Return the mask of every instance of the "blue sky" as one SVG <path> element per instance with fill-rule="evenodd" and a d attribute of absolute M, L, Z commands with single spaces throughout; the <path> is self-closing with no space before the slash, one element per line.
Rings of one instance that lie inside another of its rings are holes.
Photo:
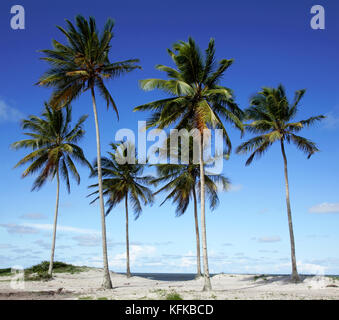
<path fill-rule="evenodd" d="M 327 114 L 327 119 L 311 129 L 305 129 L 303 135 L 315 141 L 321 151 L 309 160 L 293 146 L 287 146 L 292 210 L 295 232 L 297 258 L 300 272 L 309 273 L 324 272 L 339 275 L 338 228 L 339 224 L 338 169 L 339 88 L 338 83 L 339 59 L 339 4 L 334 1 L 244 1 L 209 1 L 207 7 L 196 1 L 169 2 L 161 1 L 57 1 L 53 2 L 20 0 L 26 11 L 26 29 L 14 31 L 10 27 L 10 9 L 14 2 L 5 0 L 0 2 L 0 37 L 2 44 L 1 56 L 0 99 L 1 160 L 0 177 L 0 267 L 19 265 L 28 266 L 49 258 L 56 188 L 55 182 L 49 183 L 38 192 L 30 192 L 33 178 L 21 179 L 22 169 L 12 169 L 16 162 L 25 155 L 25 151 L 12 151 L 9 146 L 12 142 L 22 138 L 19 120 L 27 115 L 40 113 L 51 91 L 33 85 L 47 68 L 37 50 L 51 48 L 51 38 L 65 41 L 55 25 L 64 26 L 64 18 L 73 20 L 75 15 L 94 16 L 101 27 L 108 16 L 116 20 L 111 58 L 116 61 L 139 57 L 143 69 L 110 82 L 108 86 L 119 108 L 120 119 L 119 123 L 112 110 L 107 111 L 102 100 L 98 100 L 103 154 L 108 150 L 108 144 L 113 141 L 116 131 L 121 128 L 137 129 L 137 120 L 146 120 L 147 113 L 132 113 L 133 107 L 160 97 L 158 92 L 143 92 L 138 86 L 139 79 L 164 76 L 153 68 L 157 64 L 172 65 L 166 50 L 175 42 L 192 36 L 203 50 L 211 37 L 215 38 L 217 58 L 234 58 L 235 62 L 227 72 L 222 84 L 234 89 L 237 103 L 243 108 L 247 107 L 249 97 L 263 86 L 274 86 L 284 84 L 291 99 L 295 90 L 306 88 L 307 92 L 302 102 L 297 120 L 320 114 Z M 248 167 L 244 165 L 246 158 L 235 154 L 224 164 L 224 173 L 234 183 L 231 191 L 220 195 L 220 205 L 216 211 L 207 213 L 208 246 L 211 272 L 272 273 L 290 273 L 290 253 L 282 159 L 278 146 L 274 146 L 265 156 Z M 195 272 L 195 239 L 192 206 L 181 218 L 175 218 L 174 208 L 170 203 L 159 207 L 162 195 L 152 207 L 145 208 L 141 217 L 130 223 L 132 272 Z M 85 168 L 80 168 L 81 186 L 73 184 L 70 196 L 62 187 L 56 253 L 56 259 L 82 265 L 101 266 L 100 219 L 98 205 L 89 205 L 87 186 L 92 183 Z M 116 271 L 125 271 L 124 207 L 118 206 L 107 219 L 110 267 Z M 96 157 L 95 131 L 90 97 L 86 94 L 73 104 L 75 120 L 83 114 L 90 114 L 85 124 L 86 135 L 81 144 L 88 159 L 92 160 Z M 312 30 L 310 8 L 315 4 L 323 5 L 326 13 L 326 30 Z M 240 143 L 239 133 L 229 128 L 234 148 Z"/>

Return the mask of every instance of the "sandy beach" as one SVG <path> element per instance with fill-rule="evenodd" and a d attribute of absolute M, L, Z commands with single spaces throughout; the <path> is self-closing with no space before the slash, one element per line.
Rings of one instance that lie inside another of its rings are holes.
<path fill-rule="evenodd" d="M 74 274 L 64 273 L 56 273 L 51 281 L 25 281 L 23 289 L 12 289 L 11 284 L 11 277 L 0 277 L 0 299 L 51 300 L 136 300 L 159 300 L 168 299 L 168 295 L 175 293 L 185 300 L 288 300 L 299 300 L 322 299 L 334 300 L 339 299 L 339 279 L 325 276 L 303 276 L 301 283 L 295 284 L 291 283 L 288 276 L 248 275 L 222 274 L 215 275 L 211 278 L 213 291 L 202 293 L 203 279 L 184 281 L 165 281 L 153 280 L 137 276 L 129 278 L 121 274 L 111 273 L 114 290 L 108 290 L 100 289 L 102 278 L 102 270 L 90 268 L 86 271 Z"/>

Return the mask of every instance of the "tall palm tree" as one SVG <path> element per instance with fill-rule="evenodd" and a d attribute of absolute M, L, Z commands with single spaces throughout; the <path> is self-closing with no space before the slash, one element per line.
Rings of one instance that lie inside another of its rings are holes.
<path fill-rule="evenodd" d="M 151 181 L 156 184 L 161 183 L 167 183 L 153 194 L 155 195 L 164 192 L 169 193 L 161 204 L 161 205 L 168 200 L 172 200 L 172 203 L 176 205 L 176 215 L 180 216 L 185 213 L 191 200 L 193 200 L 194 208 L 194 215 L 196 238 L 197 262 L 197 278 L 202 276 L 201 270 L 200 253 L 200 240 L 197 207 L 197 189 L 200 190 L 200 166 L 197 164 L 161 164 L 156 166 L 158 177 Z M 211 210 L 215 209 L 219 203 L 218 193 L 218 189 L 227 190 L 230 183 L 228 179 L 222 175 L 209 175 L 205 172 L 205 180 L 206 192 L 208 196 Z"/>
<path fill-rule="evenodd" d="M 204 129 L 213 128 L 221 128 L 229 153 L 231 149 L 231 142 L 221 119 L 231 122 L 236 128 L 243 130 L 241 119 L 242 113 L 234 101 L 232 91 L 228 88 L 219 85 L 220 80 L 234 60 L 223 59 L 217 64 L 215 60 L 215 49 L 214 42 L 212 38 L 203 56 L 193 39 L 189 38 L 188 42 L 181 41 L 173 45 L 173 51 L 168 49 L 169 54 L 177 68 L 160 65 L 155 66 L 158 70 L 163 71 L 167 74 L 168 80 L 158 79 L 148 79 L 140 81 L 141 87 L 145 90 L 159 89 L 170 95 L 171 97 L 142 105 L 135 108 L 136 111 L 153 111 L 153 114 L 147 125 L 162 128 L 175 124 L 176 129 L 189 129 L 197 128 L 200 133 L 200 150 L 199 155 L 201 188 L 200 192 L 201 204 L 201 217 L 202 239 L 204 274 L 204 290 L 211 290 L 208 262 L 205 215 L 205 181 L 203 151 L 203 135 Z"/>
<path fill-rule="evenodd" d="M 102 160 L 103 190 L 103 195 L 107 198 L 106 203 L 107 208 L 106 215 L 108 215 L 115 206 L 124 200 L 125 204 L 126 230 L 126 273 L 127 277 L 131 277 L 130 266 L 129 241 L 129 216 L 128 203 L 131 202 L 134 213 L 135 219 L 139 217 L 142 211 L 142 205 L 153 204 L 153 198 L 152 191 L 144 185 L 151 181 L 152 177 L 148 176 L 142 176 L 143 171 L 145 166 L 137 163 L 132 163 L 135 161 L 128 161 L 122 164 L 122 161 L 119 162 L 118 156 L 121 159 L 127 157 L 128 149 L 135 148 L 134 145 L 128 144 L 124 150 L 120 149 L 118 144 L 110 144 L 114 152 L 108 152 L 109 157 L 103 157 Z M 95 165 L 94 175 L 98 175 L 97 165 Z M 96 197 L 91 203 L 95 202 L 100 197 Z M 98 188 L 98 184 L 89 186 Z M 91 194 L 98 194 L 98 190 Z"/>
<path fill-rule="evenodd" d="M 109 272 L 107 253 L 106 231 L 104 205 L 102 191 L 101 155 L 100 146 L 100 139 L 97 109 L 95 91 L 96 88 L 106 102 L 108 108 L 111 104 L 118 117 L 118 112 L 117 107 L 109 91 L 106 87 L 104 81 L 110 79 L 112 79 L 140 67 L 135 64 L 140 60 L 135 59 L 112 63 L 109 59 L 114 22 L 112 19 L 108 19 L 101 34 L 97 29 L 95 19 L 91 16 L 88 21 L 83 16 L 76 16 L 76 27 L 68 20 L 66 20 L 68 28 L 66 30 L 58 25 L 58 29 L 66 36 L 67 43 L 63 44 L 53 39 L 53 50 L 41 50 L 46 56 L 41 59 L 49 63 L 51 67 L 40 79 L 38 85 L 54 88 L 50 103 L 54 108 L 60 108 L 74 100 L 78 97 L 85 91 L 90 90 L 92 99 L 93 109 L 96 131 L 97 155 L 98 178 L 99 190 L 102 236 L 104 275 L 103 288 L 112 288 L 112 284 Z"/>
<path fill-rule="evenodd" d="M 55 110 L 45 103 L 45 108 L 42 117 L 32 115 L 27 119 L 22 121 L 22 128 L 30 131 L 23 133 L 30 138 L 13 143 L 12 147 L 16 149 L 23 148 L 34 150 L 17 163 L 15 167 L 31 163 L 23 173 L 22 178 L 38 173 L 38 175 L 33 184 L 32 190 L 39 190 L 49 178 L 53 180 L 56 176 L 57 188 L 56 203 L 53 230 L 53 235 L 49 268 L 48 273 L 52 277 L 56 237 L 57 223 L 59 202 L 60 174 L 65 181 L 68 192 L 70 192 L 70 188 L 69 171 L 78 184 L 80 183 L 80 176 L 74 163 L 74 160 L 82 164 L 87 166 L 92 170 L 90 163 L 86 159 L 82 149 L 77 145 L 78 141 L 82 138 L 85 132 L 82 126 L 88 115 L 81 117 L 73 127 L 71 125 L 71 108 L 68 104 L 64 110 Z"/>
<path fill-rule="evenodd" d="M 284 168 L 286 195 L 286 200 L 291 249 L 292 273 L 292 280 L 296 282 L 300 281 L 297 269 L 293 228 L 290 202 L 287 160 L 285 149 L 285 142 L 295 144 L 297 148 L 307 154 L 309 159 L 315 152 L 319 151 L 315 143 L 307 139 L 296 134 L 304 128 L 312 125 L 325 117 L 321 115 L 309 118 L 305 120 L 297 121 L 293 120 L 298 111 L 299 103 L 304 95 L 306 90 L 300 90 L 295 93 L 294 101 L 290 104 L 283 86 L 279 84 L 278 88 L 271 88 L 265 87 L 256 95 L 250 101 L 250 107 L 245 111 L 247 119 L 253 121 L 246 127 L 248 131 L 259 135 L 241 144 L 237 149 L 237 153 L 245 153 L 252 152 L 246 163 L 247 166 L 252 162 L 254 158 L 262 156 L 274 142 L 279 142 L 284 163 Z"/>

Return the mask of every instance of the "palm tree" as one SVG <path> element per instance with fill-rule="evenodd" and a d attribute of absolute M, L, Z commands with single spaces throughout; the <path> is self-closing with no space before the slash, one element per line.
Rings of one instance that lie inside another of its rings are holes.
<path fill-rule="evenodd" d="M 51 108 L 48 104 L 45 104 L 45 108 L 41 118 L 37 116 L 32 115 L 27 119 L 22 121 L 22 129 L 31 131 L 23 133 L 30 138 L 13 143 L 12 147 L 16 149 L 23 148 L 34 150 L 17 163 L 15 167 L 31 163 L 27 169 L 23 172 L 22 177 L 37 173 L 39 173 L 33 184 L 32 190 L 39 190 L 49 178 L 53 180 L 56 176 L 57 188 L 56 203 L 53 230 L 53 236 L 48 274 L 52 277 L 56 237 L 59 200 L 60 176 L 65 180 L 68 192 L 70 192 L 70 188 L 69 171 L 78 184 L 80 183 L 80 176 L 74 163 L 74 160 L 80 163 L 87 166 L 92 170 L 90 163 L 86 159 L 82 149 L 77 145 L 78 141 L 82 138 L 85 132 L 81 127 L 88 116 L 82 116 L 75 125 L 71 128 L 71 107 L 67 104 L 65 112 Z"/>
<path fill-rule="evenodd" d="M 153 194 L 155 195 L 162 192 L 167 192 L 168 194 L 162 204 L 171 199 L 173 204 L 176 204 L 176 216 L 180 216 L 185 213 L 191 200 L 193 200 L 194 208 L 194 214 L 196 238 L 197 262 L 197 278 L 202 276 L 201 270 L 200 253 L 200 240 L 197 209 L 197 189 L 200 190 L 200 166 L 197 164 L 190 163 L 192 164 L 161 164 L 156 166 L 158 178 L 151 181 L 156 184 L 165 182 L 166 184 Z M 205 172 L 205 180 L 206 192 L 208 196 L 211 210 L 215 209 L 219 203 L 218 192 L 218 186 L 221 186 L 221 190 L 228 190 L 230 181 L 222 175 L 209 175 Z"/>
<path fill-rule="evenodd" d="M 245 153 L 252 152 L 246 163 L 247 166 L 252 162 L 254 158 L 262 156 L 274 142 L 279 141 L 284 163 L 284 168 L 287 212 L 291 247 L 292 275 L 292 280 L 296 282 L 300 281 L 297 269 L 295 250 L 295 246 L 290 201 L 286 151 L 285 150 L 285 142 L 290 143 L 294 143 L 298 149 L 306 153 L 309 159 L 315 152 L 319 151 L 315 143 L 303 137 L 295 135 L 305 127 L 311 126 L 316 122 L 324 118 L 322 115 L 311 117 L 306 120 L 293 121 L 298 111 L 299 103 L 304 95 L 306 90 L 302 90 L 296 91 L 293 103 L 289 103 L 284 87 L 280 84 L 277 88 L 271 88 L 265 87 L 249 101 L 251 106 L 245 111 L 247 119 L 253 121 L 247 127 L 248 131 L 259 135 L 241 144 L 237 149 L 237 153 Z"/>
<path fill-rule="evenodd" d="M 158 70 L 166 72 L 168 80 L 156 79 L 148 79 L 140 81 L 141 87 L 145 90 L 161 89 L 172 97 L 137 106 L 134 110 L 141 111 L 154 111 L 148 123 L 148 127 L 152 126 L 164 128 L 176 123 L 176 129 L 198 129 L 200 134 L 199 145 L 200 180 L 201 186 L 200 194 L 201 202 L 201 217 L 202 239 L 204 274 L 204 290 L 211 290 L 208 262 L 205 215 L 205 181 L 203 151 L 203 129 L 214 128 L 222 129 L 229 153 L 231 149 L 231 142 L 221 119 L 231 122 L 236 128 L 243 130 L 241 119 L 242 113 L 233 99 L 233 94 L 231 90 L 218 84 L 228 67 L 232 64 L 233 60 L 222 59 L 217 65 L 215 59 L 214 39 L 211 39 L 203 57 L 193 38 L 189 38 L 188 42 L 181 41 L 173 45 L 173 50 L 167 50 L 177 69 L 161 65 L 155 66 Z"/>
<path fill-rule="evenodd" d="M 135 219 L 139 218 L 142 211 L 142 203 L 145 205 L 153 203 L 153 198 L 152 191 L 144 185 L 149 183 L 152 177 L 148 176 L 142 176 L 144 165 L 128 161 L 122 164 L 122 161 L 119 162 L 119 156 L 121 160 L 122 158 L 127 157 L 128 149 L 136 148 L 131 144 L 127 144 L 126 150 L 122 150 L 118 145 L 112 143 L 111 146 L 114 152 L 108 152 L 109 157 L 103 157 L 102 160 L 103 190 L 104 197 L 107 197 L 106 206 L 107 206 L 106 215 L 108 215 L 115 206 L 124 200 L 125 202 L 126 230 L 126 273 L 127 277 L 131 277 L 130 266 L 129 243 L 129 216 L 128 203 L 130 202 L 133 208 Z M 98 175 L 97 165 L 95 165 L 94 175 Z M 95 202 L 100 197 L 96 197 L 91 203 Z M 98 188 L 98 184 L 89 186 Z M 89 195 L 98 194 L 98 190 Z"/>
<path fill-rule="evenodd" d="M 91 16 L 88 22 L 83 16 L 76 16 L 76 23 L 77 28 L 68 20 L 66 20 L 68 31 L 58 25 L 58 29 L 66 36 L 67 44 L 63 44 L 53 39 L 53 50 L 41 50 L 47 56 L 42 59 L 49 63 L 51 67 L 40 79 L 38 85 L 54 88 L 50 103 L 55 108 L 60 108 L 74 100 L 78 97 L 85 91 L 90 90 L 91 94 L 95 121 L 97 150 L 97 163 L 101 219 L 104 273 L 103 287 L 108 289 L 112 288 L 107 256 L 107 250 L 105 216 L 102 189 L 101 156 L 98 117 L 96 102 L 95 90 L 96 88 L 107 103 L 107 109 L 111 104 L 118 117 L 118 112 L 117 107 L 109 91 L 105 85 L 104 80 L 108 79 L 112 79 L 140 67 L 135 64 L 140 60 L 135 59 L 112 63 L 108 57 L 111 47 L 110 43 L 113 36 L 112 30 L 115 22 L 111 19 L 108 19 L 101 34 L 97 29 L 95 19 Z"/>

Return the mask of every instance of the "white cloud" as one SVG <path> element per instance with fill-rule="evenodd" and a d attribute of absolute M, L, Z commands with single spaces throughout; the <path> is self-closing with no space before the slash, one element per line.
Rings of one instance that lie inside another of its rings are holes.
<path fill-rule="evenodd" d="M 65 208 L 69 208 L 73 207 L 73 206 L 72 202 L 67 201 L 65 202 L 60 203 L 60 207 Z"/>
<path fill-rule="evenodd" d="M 311 235 L 307 235 L 306 237 L 311 238 L 328 238 L 329 236 L 330 235 L 321 234 L 323 235 L 317 234 L 309 234 Z"/>
<path fill-rule="evenodd" d="M 13 245 L 5 243 L 6 244 L 0 244 L 0 249 L 11 249 L 15 248 Z"/>
<path fill-rule="evenodd" d="M 190 250 L 190 252 L 181 258 L 179 264 L 177 265 L 184 268 L 188 268 L 193 267 L 196 265 L 196 257 Z"/>
<path fill-rule="evenodd" d="M 100 234 L 100 232 L 95 230 L 89 229 L 85 229 L 67 226 L 58 225 L 57 227 L 57 231 L 63 232 L 67 232 L 81 234 L 89 234 L 93 235 L 96 234 Z M 25 223 L 21 225 L 25 227 L 27 227 L 34 228 L 32 229 L 42 230 L 46 231 L 53 230 L 53 225 L 51 224 L 37 224 L 29 223 Z"/>
<path fill-rule="evenodd" d="M 269 236 L 267 237 L 261 237 L 257 239 L 255 239 L 259 242 L 263 243 L 267 243 L 280 242 L 281 240 L 282 239 L 278 236 Z"/>
<path fill-rule="evenodd" d="M 264 253 L 278 253 L 278 251 L 276 250 L 259 250 L 259 252 Z"/>
<path fill-rule="evenodd" d="M 2 227 L 6 229 L 8 233 L 13 234 L 35 234 L 39 232 L 38 230 L 29 226 L 20 225 L 16 224 L 0 224 L 0 227 Z"/>
<path fill-rule="evenodd" d="M 101 238 L 99 235 L 95 234 L 83 234 L 85 235 L 81 235 L 73 237 L 72 239 L 76 241 L 79 246 L 88 247 L 92 247 L 99 246 L 101 243 Z"/>
<path fill-rule="evenodd" d="M 30 213 L 22 215 L 21 214 L 20 219 L 35 220 L 39 220 L 48 218 L 46 216 L 46 215 L 38 213 Z"/>
<path fill-rule="evenodd" d="M 231 243 L 223 243 L 222 246 L 233 246 L 233 244 Z"/>
<path fill-rule="evenodd" d="M 326 118 L 323 121 L 324 127 L 330 129 L 334 129 L 338 127 L 339 125 L 339 115 L 334 112 L 330 112 L 326 114 Z"/>
<path fill-rule="evenodd" d="M 260 210 L 256 213 L 260 214 L 264 214 L 268 212 L 269 210 L 266 208 Z"/>
<path fill-rule="evenodd" d="M 132 264 L 136 266 L 143 265 L 144 260 L 148 258 L 151 258 L 155 256 L 156 248 L 152 246 L 131 245 L 130 248 L 130 260 Z M 117 268 L 118 267 L 125 267 L 126 263 L 126 252 L 122 252 L 115 255 L 113 258 L 109 259 L 109 265 Z"/>
<path fill-rule="evenodd" d="M 322 214 L 325 213 L 339 213 L 339 203 L 331 203 L 325 202 L 320 204 L 319 204 L 309 208 L 309 212 L 312 213 L 318 213 Z"/>
<path fill-rule="evenodd" d="M 0 122 L 15 122 L 23 118 L 24 116 L 24 114 L 20 112 L 20 111 L 8 105 L 5 101 L 1 100 L 0 101 Z"/>
<path fill-rule="evenodd" d="M 33 242 L 42 248 L 45 249 L 49 249 L 51 248 L 51 244 L 43 240 L 40 239 L 35 241 Z"/>
<path fill-rule="evenodd" d="M 301 261 L 299 261 L 297 262 L 297 266 L 298 268 L 300 273 L 309 274 L 321 275 L 325 275 L 325 273 L 326 267 L 322 265 L 318 264 L 310 263 L 305 263 Z"/>
<path fill-rule="evenodd" d="M 239 184 L 231 184 L 230 189 L 229 187 L 229 192 L 237 192 L 243 189 L 243 185 Z"/>
<path fill-rule="evenodd" d="M 81 234 L 77 236 L 72 237 L 72 239 L 76 241 L 78 246 L 85 247 L 92 247 L 101 246 L 102 244 L 102 238 L 101 234 L 97 233 L 92 233 L 88 234 Z M 126 246 L 125 242 L 117 241 L 112 241 L 111 239 L 107 239 L 107 246 L 109 247 L 122 246 Z M 136 242 L 132 241 L 134 242 L 130 242 L 130 246 L 135 245 L 137 246 L 146 245 L 146 243 Z M 159 243 L 156 245 L 160 245 L 163 243 Z"/>

